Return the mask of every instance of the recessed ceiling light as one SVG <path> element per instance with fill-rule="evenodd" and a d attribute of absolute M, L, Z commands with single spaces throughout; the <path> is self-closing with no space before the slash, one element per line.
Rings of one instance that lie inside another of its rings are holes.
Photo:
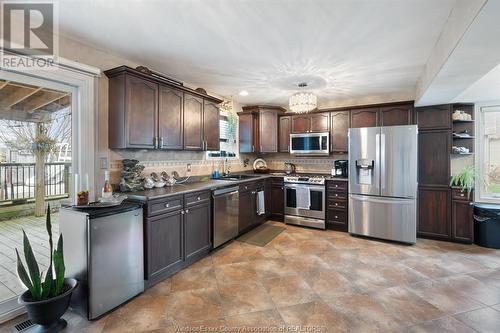
<path fill-rule="evenodd" d="M 248 91 L 244 90 L 242 91 L 240 91 L 239 94 L 241 96 L 247 96 L 249 94 Z"/>

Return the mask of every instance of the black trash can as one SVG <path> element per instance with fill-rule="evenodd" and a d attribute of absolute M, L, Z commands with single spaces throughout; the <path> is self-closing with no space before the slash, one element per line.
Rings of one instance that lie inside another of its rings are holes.
<path fill-rule="evenodd" d="M 500 249 L 500 205 L 476 203 L 474 205 L 474 241 L 477 245 L 490 248 Z"/>

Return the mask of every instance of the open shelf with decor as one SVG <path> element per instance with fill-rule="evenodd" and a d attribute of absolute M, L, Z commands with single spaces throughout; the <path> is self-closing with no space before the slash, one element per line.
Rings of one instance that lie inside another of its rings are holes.
<path fill-rule="evenodd" d="M 469 156 L 474 154 L 475 127 L 474 112 L 474 108 L 473 104 L 454 104 L 451 110 L 452 124 L 452 142 L 451 155 L 456 156 Z"/>

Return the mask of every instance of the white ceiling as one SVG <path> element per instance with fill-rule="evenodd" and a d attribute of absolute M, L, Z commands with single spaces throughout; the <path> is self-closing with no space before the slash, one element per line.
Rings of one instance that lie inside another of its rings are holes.
<path fill-rule="evenodd" d="M 59 0 L 60 33 L 98 47 L 222 96 L 232 96 L 243 104 L 258 103 L 286 104 L 297 83 L 303 81 L 309 82 L 313 91 L 318 94 L 321 106 L 377 100 L 400 100 L 414 98 L 416 83 L 456 1 L 454 0 L 312 0 L 308 1 L 290 0 L 247 1 L 243 0 L 187 0 L 183 1 L 125 0 Z M 244 97 L 237 96 L 240 90 L 247 90 L 249 95 Z"/>
<path fill-rule="evenodd" d="M 452 102 L 476 102 L 500 99 L 500 87 L 498 83 L 498 71 L 493 70 L 500 62 L 500 0 L 489 0 L 484 5 L 460 39 L 424 94 L 418 98 L 418 105 L 429 105 Z M 496 89 L 496 97 L 493 93 Z M 479 79 L 480 83 L 476 83 Z"/>

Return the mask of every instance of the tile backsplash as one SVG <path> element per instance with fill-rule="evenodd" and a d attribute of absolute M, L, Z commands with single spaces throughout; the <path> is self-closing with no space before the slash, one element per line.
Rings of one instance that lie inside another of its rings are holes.
<path fill-rule="evenodd" d="M 122 168 L 121 160 L 126 159 L 135 159 L 139 160 L 141 164 L 145 166 L 144 173 L 146 176 L 152 172 L 158 172 L 165 171 L 170 174 L 173 171 L 177 171 L 181 177 L 187 175 L 187 164 L 191 164 L 191 171 L 190 175 L 195 176 L 210 175 L 216 166 L 222 171 L 222 160 L 207 160 L 205 152 L 173 151 L 121 150 L 113 150 L 110 165 L 110 170 L 111 182 L 117 184 L 120 180 L 120 176 Z M 284 153 L 268 154 L 261 156 L 254 154 L 241 154 L 238 158 L 228 159 L 228 164 L 231 172 L 251 171 L 254 160 L 259 156 L 265 159 L 269 168 L 273 170 L 283 170 L 285 161 L 295 164 L 297 172 L 330 173 L 334 160 L 341 159 L 347 159 L 347 155 L 333 155 L 326 157 L 297 157 Z M 245 168 L 244 161 L 247 157 L 249 160 L 248 164 Z"/>

